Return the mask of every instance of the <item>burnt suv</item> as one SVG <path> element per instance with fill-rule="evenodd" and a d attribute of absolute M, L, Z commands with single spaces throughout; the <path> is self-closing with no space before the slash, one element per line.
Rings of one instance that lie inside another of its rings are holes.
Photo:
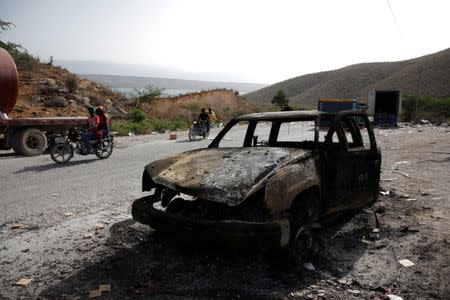
<path fill-rule="evenodd" d="M 142 191 L 152 192 L 134 202 L 132 208 L 132 218 L 157 230 L 175 232 L 192 232 L 198 235 L 211 236 L 244 241 L 248 240 L 282 246 L 294 246 L 301 241 L 303 246 L 310 247 L 308 228 L 320 218 L 339 212 L 361 208 L 369 205 L 377 199 L 379 188 L 381 153 L 377 146 L 373 131 L 366 114 L 362 112 L 348 111 L 333 114 L 317 111 L 291 111 L 283 112 L 252 113 L 235 118 L 224 127 L 207 148 L 184 152 L 174 156 L 152 162 L 145 167 L 142 180 Z"/>

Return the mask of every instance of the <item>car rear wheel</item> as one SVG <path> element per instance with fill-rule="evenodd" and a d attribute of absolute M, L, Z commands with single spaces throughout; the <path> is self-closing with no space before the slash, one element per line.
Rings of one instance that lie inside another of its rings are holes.
<path fill-rule="evenodd" d="M 291 228 L 290 247 L 291 257 L 295 262 L 296 264 L 300 265 L 305 262 L 306 259 L 312 257 L 313 247 L 313 236 L 311 226 L 314 222 L 316 222 L 319 216 L 319 209 L 318 205 L 319 201 L 319 195 L 313 188 L 300 194 L 294 202 L 291 208 Z"/>

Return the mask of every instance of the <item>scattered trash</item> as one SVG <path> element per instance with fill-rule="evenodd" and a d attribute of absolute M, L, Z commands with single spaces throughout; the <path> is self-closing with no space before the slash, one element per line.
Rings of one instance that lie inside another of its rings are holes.
<path fill-rule="evenodd" d="M 382 179 L 384 178 L 380 179 L 380 181 L 382 181 L 391 182 L 395 180 L 396 179 L 390 178 Z"/>
<path fill-rule="evenodd" d="M 364 235 L 361 241 L 362 242 L 366 244 L 370 244 L 370 241 L 365 238 L 365 237 Z"/>
<path fill-rule="evenodd" d="M 312 263 L 308 262 L 306 263 L 304 263 L 304 268 L 310 271 L 315 271 L 315 268 Z"/>
<path fill-rule="evenodd" d="M 449 126 L 448 123 L 444 123 L 446 122 L 442 123 L 439 125 L 442 127 L 448 127 Z"/>
<path fill-rule="evenodd" d="M 109 284 L 102 284 L 100 285 L 99 286 L 99 291 L 104 292 L 111 292 L 111 285 Z"/>
<path fill-rule="evenodd" d="M 83 239 L 91 239 L 93 236 L 93 234 L 87 234 L 83 236 Z"/>
<path fill-rule="evenodd" d="M 32 279 L 27 278 L 23 278 L 21 279 L 14 284 L 21 286 L 26 286 L 31 283 Z"/>
<path fill-rule="evenodd" d="M 107 226 L 105 224 L 99 223 L 95 225 L 95 230 L 100 230 L 105 228 Z"/>
<path fill-rule="evenodd" d="M 24 225 L 19 223 L 13 223 L 15 224 L 11 224 L 11 229 L 20 229 L 24 228 Z"/>
<path fill-rule="evenodd" d="M 68 217 L 73 215 L 73 213 L 69 212 L 68 212 L 63 214 L 65 215 L 63 216 Z"/>
<path fill-rule="evenodd" d="M 410 174 L 401 172 L 397 170 L 393 169 L 392 171 L 397 173 L 407 178 L 410 178 Z"/>
<path fill-rule="evenodd" d="M 94 290 L 91 290 L 89 294 L 89 298 L 94 298 L 101 297 L 103 292 L 111 292 L 111 285 L 109 284 L 100 284 L 98 289 Z"/>
<path fill-rule="evenodd" d="M 132 132 L 130 132 L 129 131 L 128 136 L 134 136 L 136 135 Z"/>
<path fill-rule="evenodd" d="M 391 300 L 403 300 L 403 298 L 399 296 L 393 295 L 387 295 L 388 299 Z"/>
<path fill-rule="evenodd" d="M 414 263 L 407 259 L 403 259 L 398 261 L 402 266 L 406 267 L 410 267 L 415 265 Z"/>
<path fill-rule="evenodd" d="M 28 248 L 24 248 L 26 249 L 22 249 L 21 252 L 26 253 L 30 251 L 30 249 Z"/>
<path fill-rule="evenodd" d="M 409 198 L 404 201 L 415 201 L 418 199 L 414 198 Z"/>
<path fill-rule="evenodd" d="M 389 196 L 390 195 L 390 191 L 380 191 L 380 194 L 384 196 L 387 196 L 385 195 Z"/>
<path fill-rule="evenodd" d="M 169 139 L 172 140 L 176 140 L 177 138 L 177 134 L 176 133 L 173 133 L 169 134 Z"/>
<path fill-rule="evenodd" d="M 101 291 L 97 290 L 91 290 L 89 294 L 89 298 L 94 298 L 101 297 L 102 293 Z"/>
<path fill-rule="evenodd" d="M 60 195 L 61 194 L 55 193 L 50 196 L 55 197 L 56 197 Z"/>
<path fill-rule="evenodd" d="M 375 233 L 381 232 L 380 231 L 380 229 L 379 228 L 375 228 L 371 231 Z"/>
<path fill-rule="evenodd" d="M 417 229 L 410 229 L 408 226 L 404 226 L 400 228 L 399 231 L 399 232 L 408 233 L 412 233 L 419 232 L 419 230 Z"/>
<path fill-rule="evenodd" d="M 359 295 L 361 292 L 362 291 L 349 289 L 348 291 L 347 289 L 347 292 L 357 295 Z"/>

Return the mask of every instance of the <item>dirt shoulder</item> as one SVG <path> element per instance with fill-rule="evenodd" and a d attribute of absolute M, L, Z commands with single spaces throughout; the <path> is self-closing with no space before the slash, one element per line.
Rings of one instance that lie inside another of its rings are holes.
<path fill-rule="evenodd" d="M 380 201 L 374 205 L 381 227 L 377 233 L 373 211 L 369 208 L 344 218 L 332 225 L 325 227 L 317 233 L 319 251 L 311 262 L 314 270 L 294 266 L 282 258 L 283 253 L 262 251 L 254 247 L 241 248 L 176 239 L 172 236 L 160 234 L 131 220 L 129 206 L 119 207 L 113 210 L 85 217 L 70 219 L 58 226 L 23 233 L 3 242 L 0 248 L 0 295 L 8 299 L 84 299 L 101 284 L 111 284 L 111 292 L 103 292 L 101 299 L 194 298 L 327 299 L 387 299 L 387 295 L 396 295 L 406 299 L 448 299 L 450 270 L 450 213 L 450 171 L 450 128 L 427 126 L 375 131 L 383 153 L 381 189 L 391 195 L 380 196 Z M 14 285 L 20 278 L 31 278 L 32 282 L 24 287 Z M 406 258 L 416 265 L 404 268 L 398 261 Z"/>

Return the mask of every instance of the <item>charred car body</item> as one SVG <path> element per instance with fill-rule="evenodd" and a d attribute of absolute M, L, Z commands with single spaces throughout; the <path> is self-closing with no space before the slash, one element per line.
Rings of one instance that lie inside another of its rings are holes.
<path fill-rule="evenodd" d="M 309 244 L 308 235 L 305 241 L 308 225 L 326 215 L 367 206 L 376 200 L 379 187 L 381 152 L 377 147 L 373 131 L 365 113 L 350 111 L 333 114 L 316 111 L 291 111 L 282 112 L 254 113 L 238 117 L 229 122 L 206 149 L 193 150 L 153 162 L 145 167 L 142 180 L 142 190 L 154 192 L 135 201 L 132 208 L 133 218 L 158 230 L 180 232 L 193 231 L 201 235 L 211 235 L 242 240 L 254 240 L 258 242 L 275 244 L 284 247 L 300 242 Z M 234 143 L 233 130 L 247 126 L 243 140 Z M 323 119 L 331 125 L 324 130 L 318 126 Z"/>

